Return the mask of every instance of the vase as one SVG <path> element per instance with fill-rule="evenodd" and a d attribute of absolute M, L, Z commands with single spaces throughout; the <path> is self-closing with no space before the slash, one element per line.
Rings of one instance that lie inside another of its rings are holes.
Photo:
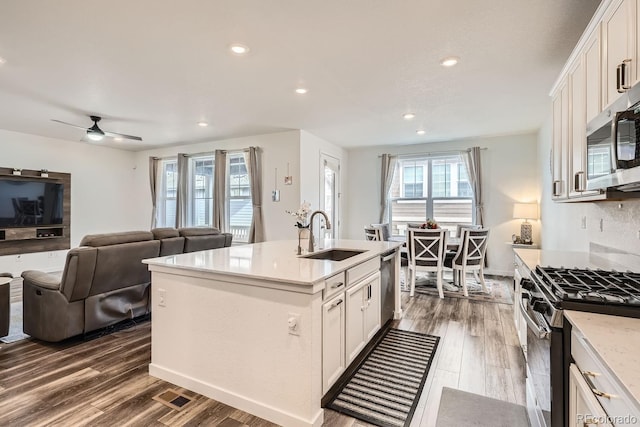
<path fill-rule="evenodd" d="M 310 234 L 310 231 L 309 226 L 305 226 L 307 227 L 298 227 L 298 253 L 299 255 L 308 250 Z"/>

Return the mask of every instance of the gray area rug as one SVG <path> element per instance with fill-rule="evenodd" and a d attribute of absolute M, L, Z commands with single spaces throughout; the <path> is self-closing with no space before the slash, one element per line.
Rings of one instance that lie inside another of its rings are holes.
<path fill-rule="evenodd" d="M 440 337 L 390 328 L 379 342 L 366 357 L 346 383 L 325 407 L 378 426 L 408 426 L 414 413 L 432 361 Z"/>
<path fill-rule="evenodd" d="M 488 427 L 526 427 L 530 425 L 528 419 L 526 410 L 524 406 L 487 397 L 459 390 L 443 387 L 439 410 L 436 422 L 436 427 L 456 427 L 465 426 Z"/>
<path fill-rule="evenodd" d="M 470 300 L 507 304 L 513 304 L 513 296 L 509 284 L 503 281 L 490 279 L 485 276 L 485 283 L 489 292 L 483 290 L 481 284 L 477 282 L 473 276 L 469 274 L 466 279 L 466 282 Z M 416 294 L 435 296 L 439 296 L 437 286 L 435 273 L 418 272 L 416 279 L 416 286 L 415 290 Z M 445 274 L 443 281 L 443 289 L 445 297 L 465 298 L 462 288 L 452 284 L 453 278 L 451 274 Z M 403 268 L 400 272 L 401 291 L 409 292 L 409 281 L 405 279 L 405 272 Z"/>
<path fill-rule="evenodd" d="M 6 343 L 10 343 L 18 341 L 25 339 L 29 337 L 29 335 L 23 333 L 23 313 L 22 300 L 17 302 L 12 302 L 11 305 L 10 323 L 9 332 L 7 336 L 0 339 L 1 342 Z"/>

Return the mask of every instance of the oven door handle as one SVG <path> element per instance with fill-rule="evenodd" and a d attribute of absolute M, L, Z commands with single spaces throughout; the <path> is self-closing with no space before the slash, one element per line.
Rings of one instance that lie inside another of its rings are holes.
<path fill-rule="evenodd" d="M 535 334 L 539 339 L 550 339 L 550 335 L 551 333 L 549 329 L 545 325 L 541 325 L 533 319 L 530 316 L 527 309 L 524 304 L 524 299 L 520 299 L 520 309 L 522 314 L 525 319 L 528 326 Z"/>

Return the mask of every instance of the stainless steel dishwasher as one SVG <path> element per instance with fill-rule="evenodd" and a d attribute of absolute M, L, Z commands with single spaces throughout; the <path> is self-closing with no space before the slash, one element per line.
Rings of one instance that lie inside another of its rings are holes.
<path fill-rule="evenodd" d="M 394 311 L 394 297 L 395 281 L 396 275 L 395 273 L 396 263 L 395 259 L 396 253 L 395 249 L 382 254 L 380 261 L 381 299 L 381 325 L 384 325 L 389 319 L 393 319 Z"/>

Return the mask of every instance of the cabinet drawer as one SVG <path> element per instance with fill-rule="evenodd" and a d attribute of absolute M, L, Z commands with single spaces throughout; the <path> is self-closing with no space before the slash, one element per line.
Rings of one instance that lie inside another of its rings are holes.
<path fill-rule="evenodd" d="M 334 295 L 344 290 L 346 284 L 345 275 L 344 271 L 340 273 L 335 275 L 325 280 L 324 298 L 322 299 L 326 300 L 330 298 Z"/>
<path fill-rule="evenodd" d="M 357 282 L 361 279 L 369 275 L 374 273 L 380 269 L 380 260 L 378 256 L 353 267 L 347 270 L 346 273 L 347 286 L 351 286 Z"/>
<path fill-rule="evenodd" d="M 579 333 L 574 330 L 571 337 L 571 353 L 579 370 L 591 389 L 596 398 L 609 417 L 620 417 L 621 420 L 625 417 L 633 416 L 640 420 L 640 410 L 631 400 L 622 386 L 611 372 L 602 364 L 595 353 L 590 346 Z"/>

